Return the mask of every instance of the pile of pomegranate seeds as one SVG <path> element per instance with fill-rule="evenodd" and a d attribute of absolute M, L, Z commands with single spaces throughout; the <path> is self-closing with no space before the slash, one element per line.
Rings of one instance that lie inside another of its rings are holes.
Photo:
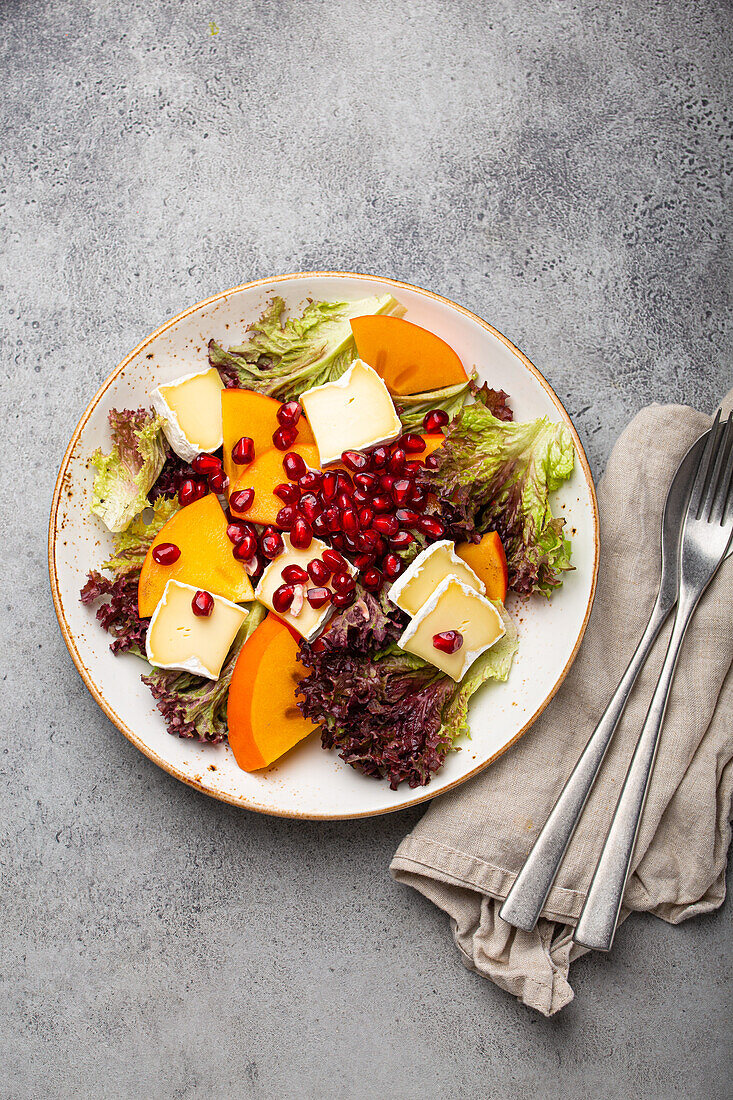
<path fill-rule="evenodd" d="M 208 479 L 208 485 L 212 492 L 219 494 L 226 494 L 229 484 L 229 480 L 224 473 L 221 459 L 216 456 L 204 453 L 196 456 L 190 464 L 195 473 L 204 476 Z M 192 503 L 189 499 L 186 503 Z M 183 501 L 179 495 L 179 500 Z"/>
<path fill-rule="evenodd" d="M 230 507 L 237 515 L 226 529 L 236 557 L 252 576 L 284 551 L 282 532 L 287 532 L 293 548 L 307 550 L 315 537 L 330 542 L 330 549 L 307 563 L 307 569 L 289 565 L 282 570 L 283 583 L 277 590 L 277 609 L 295 614 L 306 598 L 314 609 L 331 602 L 337 608 L 349 607 L 357 595 L 352 567 L 356 568 L 365 587 L 375 594 L 401 574 L 404 564 L 400 555 L 413 543 L 418 532 L 430 542 L 444 538 L 445 526 L 437 515 L 425 514 L 429 503 L 429 488 L 423 471 L 434 466 L 433 455 L 422 458 L 427 442 L 418 432 L 407 432 L 390 445 L 381 445 L 368 452 L 347 449 L 342 455 L 343 469 L 311 470 L 293 447 L 303 409 L 296 400 L 281 405 L 277 414 L 279 426 L 273 436 L 274 445 L 285 452 L 282 460 L 284 479 L 273 491 L 282 503 L 273 525 L 260 529 L 238 517 L 253 505 L 254 489 L 239 489 L 230 496 Z M 206 454 L 195 460 L 194 469 L 208 478 L 212 489 L 223 472 L 218 458 Z M 232 450 L 232 459 L 239 465 L 249 464 L 255 456 L 251 438 L 243 436 Z M 425 430 L 438 433 L 449 421 L 448 415 L 437 409 L 424 417 Z"/>

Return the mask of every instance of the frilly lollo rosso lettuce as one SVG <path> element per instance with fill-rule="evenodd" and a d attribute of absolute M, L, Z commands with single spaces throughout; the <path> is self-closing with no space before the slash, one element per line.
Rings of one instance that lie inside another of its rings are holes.
<path fill-rule="evenodd" d="M 235 665 L 242 647 L 268 612 L 260 603 L 254 603 L 229 653 L 218 680 L 214 681 L 187 673 L 153 667 L 148 675 L 143 675 L 142 680 L 150 689 L 169 732 L 173 735 L 209 743 L 221 743 L 228 737 L 227 716 L 228 693 Z"/>
<path fill-rule="evenodd" d="M 284 401 L 296 398 L 306 389 L 337 379 L 344 373 L 356 356 L 356 349 L 350 324 L 351 318 L 367 314 L 390 314 L 400 316 L 405 310 L 390 294 L 347 302 L 310 301 L 300 318 L 284 319 L 285 301 L 276 296 L 260 318 L 249 327 L 249 340 L 245 343 L 226 350 L 212 339 L 209 344 L 209 361 L 219 372 L 225 386 L 248 388 Z"/>
<path fill-rule="evenodd" d="M 111 532 L 117 533 L 125 530 L 133 519 L 149 504 L 148 494 L 161 473 L 169 449 L 162 431 L 163 419 L 142 408 L 137 410 L 111 410 L 108 417 L 113 439 L 112 451 L 106 455 L 98 449 L 92 456 L 91 461 L 97 471 L 94 481 L 91 510 L 102 519 Z"/>
<path fill-rule="evenodd" d="M 300 643 L 300 661 L 311 671 L 298 685 L 299 707 L 304 716 L 320 726 L 323 748 L 336 749 L 343 760 L 367 776 L 387 779 L 394 790 L 404 781 L 412 788 L 426 785 L 442 765 L 457 736 L 467 731 L 468 698 L 489 678 L 506 680 L 516 649 L 516 631 L 505 611 L 498 605 L 507 625 L 507 634 L 475 663 L 462 684 L 457 684 L 434 667 L 398 648 L 395 643 L 408 620 L 383 597 L 377 598 L 359 589 L 358 598 L 350 608 L 335 617 L 327 630 L 315 644 Z"/>
<path fill-rule="evenodd" d="M 436 451 L 437 469 L 426 472 L 431 491 L 438 497 L 451 538 L 477 540 L 485 531 L 498 530 L 507 558 L 510 588 L 524 596 L 537 591 L 548 597 L 562 582 L 564 572 L 570 569 L 570 543 L 563 535 L 564 520 L 553 517 L 548 495 L 570 476 L 574 463 L 574 447 L 567 427 L 544 418 L 521 423 L 499 421 L 482 402 L 465 406 L 447 430 L 446 442 Z"/>

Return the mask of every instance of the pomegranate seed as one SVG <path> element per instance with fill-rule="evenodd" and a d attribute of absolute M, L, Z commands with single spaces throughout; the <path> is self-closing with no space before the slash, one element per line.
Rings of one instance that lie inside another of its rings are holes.
<path fill-rule="evenodd" d="M 420 516 L 417 526 L 420 531 L 434 539 L 441 539 L 445 533 L 445 527 L 443 523 L 435 518 L 430 516 Z"/>
<path fill-rule="evenodd" d="M 322 476 L 319 472 L 312 470 L 307 470 L 298 480 L 299 488 L 304 492 L 320 491 Z"/>
<path fill-rule="evenodd" d="M 307 572 L 311 580 L 317 585 L 325 585 L 328 581 L 331 575 L 332 569 L 322 560 L 317 558 L 310 561 L 307 566 Z"/>
<path fill-rule="evenodd" d="M 207 476 L 221 469 L 223 464 L 218 457 L 210 454 L 200 454 L 193 459 L 191 465 L 193 470 L 198 474 Z"/>
<path fill-rule="evenodd" d="M 407 503 L 410 499 L 413 487 L 411 482 L 405 478 L 395 480 L 392 489 L 392 495 L 394 500 L 397 505 L 402 505 Z"/>
<path fill-rule="evenodd" d="M 372 509 L 368 507 L 362 507 L 358 514 L 359 524 L 362 529 L 370 527 L 374 518 L 374 513 Z"/>
<path fill-rule="evenodd" d="M 329 538 L 333 546 L 334 546 L 339 550 L 344 550 L 346 547 L 346 536 L 341 532 L 327 532 Z"/>
<path fill-rule="evenodd" d="M 383 446 L 378 446 L 371 452 L 370 459 L 370 464 L 373 469 L 379 469 L 385 466 L 389 457 L 389 452 L 387 447 Z"/>
<path fill-rule="evenodd" d="M 401 442 L 402 448 L 408 453 L 413 454 L 422 453 L 426 448 L 426 444 L 421 435 L 413 433 L 408 433 L 402 437 Z"/>
<path fill-rule="evenodd" d="M 239 490 L 231 495 L 229 500 L 230 506 L 235 512 L 245 512 L 251 507 L 255 497 L 255 491 L 251 488 Z"/>
<path fill-rule="evenodd" d="M 292 546 L 298 549 L 306 549 L 310 546 L 313 536 L 313 528 L 305 519 L 299 518 L 295 522 L 290 533 L 290 539 Z"/>
<path fill-rule="evenodd" d="M 433 647 L 448 654 L 454 653 L 462 647 L 464 641 L 463 636 L 459 631 L 453 630 L 443 632 L 433 635 Z"/>
<path fill-rule="evenodd" d="M 352 536 L 359 531 L 359 521 L 357 513 L 352 508 L 347 508 L 342 512 L 341 519 L 343 529 L 345 533 Z"/>
<path fill-rule="evenodd" d="M 263 536 L 277 534 L 279 533 L 277 528 L 271 524 L 267 524 L 263 529 L 262 534 Z"/>
<path fill-rule="evenodd" d="M 179 500 L 181 506 L 185 506 L 196 501 L 206 494 L 207 489 L 204 483 L 191 479 L 187 479 L 182 482 L 178 492 Z"/>
<path fill-rule="evenodd" d="M 353 502 L 352 495 L 344 492 L 340 492 L 337 497 L 335 502 L 338 507 L 343 510 L 352 508 Z"/>
<path fill-rule="evenodd" d="M 326 587 L 311 587 L 306 593 L 306 597 L 310 605 L 315 609 L 319 609 L 329 602 L 331 598 L 331 591 Z"/>
<path fill-rule="evenodd" d="M 312 493 L 306 493 L 301 498 L 298 504 L 298 508 L 306 520 L 312 524 L 317 516 L 322 512 L 322 505 L 319 499 Z"/>
<path fill-rule="evenodd" d="M 413 510 L 418 511 L 423 511 L 427 504 L 428 500 L 428 496 L 425 491 L 413 486 L 410 498 L 410 503 Z"/>
<path fill-rule="evenodd" d="M 287 611 L 292 604 L 295 596 L 295 587 L 291 584 L 283 584 L 274 591 L 272 598 L 273 607 L 276 612 L 282 613 Z"/>
<path fill-rule="evenodd" d="M 193 613 L 197 616 L 202 617 L 206 617 L 210 616 L 214 609 L 214 600 L 211 594 L 207 591 L 201 590 L 197 590 L 192 600 L 191 604 Z"/>
<path fill-rule="evenodd" d="M 209 486 L 214 493 L 221 494 L 225 493 L 229 486 L 229 480 L 222 470 L 219 470 L 209 475 Z"/>
<path fill-rule="evenodd" d="M 247 524 L 242 522 L 234 521 L 227 526 L 227 536 L 233 544 L 236 544 L 248 535 L 253 533 L 251 527 Z"/>
<path fill-rule="evenodd" d="M 314 534 L 320 537 L 322 537 L 328 534 L 328 529 L 326 523 L 324 514 L 319 514 L 312 520 L 312 529 Z"/>
<path fill-rule="evenodd" d="M 392 453 L 388 462 L 388 468 L 391 473 L 398 474 L 403 470 L 406 460 L 406 453 L 401 447 L 397 447 Z"/>
<path fill-rule="evenodd" d="M 363 471 L 367 469 L 370 461 L 366 455 L 354 450 L 350 450 L 342 453 L 342 462 L 351 470 L 355 472 Z"/>
<path fill-rule="evenodd" d="M 385 474 L 380 477 L 380 485 L 381 489 L 388 493 L 390 493 L 396 479 L 394 474 Z"/>
<path fill-rule="evenodd" d="M 300 491 L 297 485 L 286 483 L 281 483 L 273 489 L 274 495 L 281 499 L 287 505 L 293 505 L 297 504 L 300 498 Z"/>
<path fill-rule="evenodd" d="M 247 533 L 243 538 L 238 540 L 234 545 L 233 554 L 237 560 L 247 562 L 254 558 L 258 549 L 257 537 L 251 533 Z"/>
<path fill-rule="evenodd" d="M 377 592 L 381 589 L 384 579 L 380 571 L 376 568 L 370 567 L 363 573 L 362 582 L 367 589 L 373 592 Z"/>
<path fill-rule="evenodd" d="M 350 497 L 353 495 L 354 485 L 351 476 L 341 470 L 337 474 L 337 486 L 339 494 L 344 494 Z"/>
<path fill-rule="evenodd" d="M 274 559 L 282 553 L 284 549 L 284 545 L 282 537 L 278 532 L 273 533 L 268 533 L 263 535 L 260 541 L 260 547 L 263 555 L 270 560 Z"/>
<path fill-rule="evenodd" d="M 438 468 L 440 461 L 438 454 L 435 451 L 425 458 L 424 462 L 424 466 L 429 469 L 434 470 Z"/>
<path fill-rule="evenodd" d="M 341 594 L 352 590 L 355 586 L 355 582 L 353 576 L 347 572 L 339 572 L 332 577 L 331 586 L 336 592 Z"/>
<path fill-rule="evenodd" d="M 179 547 L 172 543 L 163 542 L 153 548 L 152 553 L 153 560 L 157 563 L 164 566 L 169 566 L 175 563 L 181 557 L 181 551 Z"/>
<path fill-rule="evenodd" d="M 348 564 L 345 558 L 340 553 L 328 547 L 321 555 L 322 559 L 329 568 L 335 573 L 348 571 Z"/>
<path fill-rule="evenodd" d="M 357 554 L 354 560 L 358 570 L 366 570 L 375 563 L 375 555 L 368 553 L 362 553 Z"/>
<path fill-rule="evenodd" d="M 380 536 L 378 541 L 375 547 L 375 553 L 377 558 L 381 558 L 387 553 L 388 549 L 388 545 L 387 541 L 384 536 Z"/>
<path fill-rule="evenodd" d="M 321 494 L 325 502 L 330 502 L 334 500 L 336 496 L 338 488 L 338 482 L 337 475 L 333 472 L 328 472 L 323 475 L 321 490 Z"/>
<path fill-rule="evenodd" d="M 354 602 L 356 595 L 355 589 L 353 589 L 344 593 L 337 593 L 332 598 L 332 602 L 335 607 L 339 609 L 343 609 L 349 606 Z"/>
<path fill-rule="evenodd" d="M 238 465 L 246 465 L 252 462 L 255 456 L 255 450 L 253 438 L 244 436 L 240 438 L 233 447 L 231 453 L 233 462 Z"/>
<path fill-rule="evenodd" d="M 281 574 L 283 580 L 290 584 L 306 584 L 309 579 L 308 573 L 300 566 L 293 564 L 283 567 Z"/>
<path fill-rule="evenodd" d="M 284 427 L 295 426 L 298 422 L 302 414 L 302 409 L 299 403 L 293 400 L 281 405 L 276 414 L 279 424 Z"/>
<path fill-rule="evenodd" d="M 276 523 L 278 527 L 289 531 L 293 526 L 297 518 L 296 509 L 289 505 L 286 505 L 278 511 L 276 518 Z"/>
<path fill-rule="evenodd" d="M 399 529 L 399 524 L 397 518 L 393 515 L 377 515 L 373 522 L 373 528 L 379 532 L 389 537 L 394 537 L 397 533 Z"/>
<path fill-rule="evenodd" d="M 409 461 L 404 464 L 403 473 L 403 477 L 414 478 L 419 476 L 423 470 L 422 462 Z"/>
<path fill-rule="evenodd" d="M 369 553 L 375 553 L 380 540 L 379 532 L 372 528 L 363 532 L 359 538 L 359 545 L 362 552 Z"/>
<path fill-rule="evenodd" d="M 284 427 L 280 426 L 273 434 L 272 437 L 273 445 L 278 449 L 284 451 L 288 451 L 294 444 L 298 434 L 298 429 L 292 426 Z"/>
<path fill-rule="evenodd" d="M 355 489 L 352 499 L 354 504 L 361 506 L 365 505 L 369 502 L 371 498 L 369 494 L 359 489 Z"/>
<path fill-rule="evenodd" d="M 399 551 L 406 549 L 414 540 L 414 536 L 410 532 L 402 530 L 390 538 L 389 545 L 392 550 Z"/>
<path fill-rule="evenodd" d="M 382 568 L 386 576 L 390 579 L 396 578 L 402 570 L 403 566 L 402 560 L 395 554 L 391 552 L 385 556 L 382 564 Z"/>
<path fill-rule="evenodd" d="M 416 527 L 420 518 L 417 512 L 407 509 L 398 509 L 395 514 L 396 518 L 401 526 L 408 527 Z"/>
<path fill-rule="evenodd" d="M 370 493 L 376 491 L 378 484 L 378 478 L 375 474 L 369 473 L 359 473 L 354 475 L 353 482 L 356 487 L 366 493 Z"/>
<path fill-rule="evenodd" d="M 437 432 L 448 424 L 449 420 L 448 414 L 443 410 L 433 410 L 425 415 L 423 419 L 423 426 L 427 432 Z"/>
<path fill-rule="evenodd" d="M 304 460 L 301 455 L 296 452 L 288 452 L 283 459 L 282 465 L 285 472 L 290 481 L 298 481 L 305 475 L 307 468 Z"/>
<path fill-rule="evenodd" d="M 341 521 L 341 514 L 337 506 L 332 505 L 325 510 L 324 515 L 328 531 L 332 533 L 339 532 L 342 526 Z"/>
<path fill-rule="evenodd" d="M 390 496 L 380 494 L 372 497 L 371 506 L 375 512 L 387 512 L 391 511 L 393 507 L 393 503 Z"/>
<path fill-rule="evenodd" d="M 353 553 L 358 552 L 360 547 L 359 534 L 351 534 L 343 533 L 343 545 L 340 549 L 346 549 Z"/>

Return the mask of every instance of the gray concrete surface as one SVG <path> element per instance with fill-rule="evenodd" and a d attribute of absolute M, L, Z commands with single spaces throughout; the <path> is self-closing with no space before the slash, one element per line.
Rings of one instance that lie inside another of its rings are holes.
<path fill-rule="evenodd" d="M 732 380 L 726 185 L 730 180 L 731 10 L 724 0 L 565 3 L 512 0 L 208 1 L 3 0 L 0 6 L 0 359 L 2 414 L 2 808 L 0 962 L 0 1096 L 21 1097 L 479 1098 L 559 1100 L 730 1096 L 731 908 L 673 929 L 651 918 L 628 921 L 610 958 L 588 957 L 575 966 L 576 1001 L 554 1020 L 541 1019 L 462 967 L 443 914 L 387 876 L 390 855 L 421 811 L 347 824 L 301 824 L 238 813 L 173 781 L 136 752 L 95 707 L 68 657 L 55 622 L 45 573 L 45 525 L 58 462 L 77 418 L 104 376 L 159 321 L 218 289 L 257 277 L 312 267 L 380 272 L 436 289 L 482 314 L 526 350 L 567 402 L 599 474 L 619 429 L 649 400 L 686 401 L 709 410 Z"/>

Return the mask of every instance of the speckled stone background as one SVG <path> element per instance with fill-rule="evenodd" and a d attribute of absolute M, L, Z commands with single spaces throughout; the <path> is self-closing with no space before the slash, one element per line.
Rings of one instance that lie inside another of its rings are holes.
<path fill-rule="evenodd" d="M 390 855 L 422 810 L 340 825 L 269 820 L 221 805 L 172 780 L 134 750 L 97 709 L 70 661 L 56 625 L 46 577 L 45 526 L 58 463 L 77 419 L 103 378 L 145 334 L 186 305 L 236 283 L 297 269 L 340 268 L 391 275 L 438 290 L 483 315 L 524 349 L 551 381 L 572 413 L 599 475 L 616 436 L 638 408 L 653 400 L 689 402 L 709 411 L 732 381 L 726 187 L 730 179 L 731 7 L 726 1 L 335 0 L 1 1 L 0 6 L 0 355 L 2 418 L 2 806 L 0 962 L 0 1095 L 17 1100 L 44 1098 L 480 1098 L 564 1100 L 730 1096 L 731 908 L 673 929 L 649 917 L 627 922 L 610 957 L 586 957 L 573 968 L 576 1002 L 552 1021 L 540 1018 L 462 967 L 443 914 L 387 876 Z"/>

